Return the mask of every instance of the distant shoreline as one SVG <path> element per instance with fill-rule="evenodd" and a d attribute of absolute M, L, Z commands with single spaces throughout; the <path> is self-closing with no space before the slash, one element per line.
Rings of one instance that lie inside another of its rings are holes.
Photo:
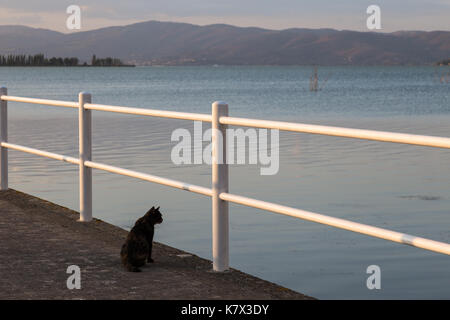
<path fill-rule="evenodd" d="M 255 28 L 246 28 L 220 24 L 203 26 L 190 24 L 155 21 L 148 21 L 112 28 L 103 28 L 74 33 L 56 33 L 52 31 L 21 26 L 0 26 L 1 41 L 0 46 L 0 54 L 28 54 L 43 53 L 47 55 L 78 56 L 80 60 L 89 64 L 93 53 L 119 57 L 125 62 L 138 65 L 312 65 L 430 65 L 449 58 L 450 31 L 429 31 L 367 32 L 321 28 L 317 29 L 297 28 L 282 30 L 274 30 Z"/>
<path fill-rule="evenodd" d="M 72 66 L 56 65 L 0 65 L 0 69 L 2 67 L 25 67 L 23 68 L 30 67 L 52 67 L 50 68 L 57 67 L 65 67 L 63 68 L 72 67 L 77 67 L 75 68 L 82 67 L 91 67 L 95 68 L 114 67 L 136 67 L 136 65 L 127 65 L 113 66 L 115 65 L 107 66 L 101 66 L 83 65 Z"/>
<path fill-rule="evenodd" d="M 235 67 L 256 67 L 254 68 L 263 67 L 311 67 L 311 68 L 316 66 L 321 68 L 332 67 L 347 67 L 351 68 L 370 67 L 390 67 L 394 68 L 399 67 L 443 67 L 450 66 L 449 65 L 434 63 L 432 64 L 408 65 L 380 65 L 315 65 L 306 65 L 308 64 L 300 65 L 237 65 L 239 64 L 231 65 L 220 65 L 206 64 L 190 65 L 186 64 L 166 65 L 156 65 L 158 64 L 150 65 L 131 65 L 109 66 L 103 66 L 81 65 L 74 66 L 54 65 L 0 65 L 0 67 L 25 67 L 48 67 L 52 68 L 61 67 L 65 68 L 70 67 L 77 67 L 75 68 L 84 67 L 102 68 L 107 67 L 129 67 L 144 68 L 149 67 L 159 68 L 166 67 L 193 67 L 210 67 L 214 68 Z"/>
<path fill-rule="evenodd" d="M 55 57 L 47 58 L 44 54 L 40 53 L 35 55 L 17 54 L 0 55 L 0 67 L 75 67 L 134 67 L 134 65 L 123 63 L 120 59 L 111 57 L 101 58 L 97 58 L 95 54 L 92 57 L 90 65 L 86 62 L 80 63 L 80 59 L 76 57 Z"/>
<path fill-rule="evenodd" d="M 365 65 L 347 64 L 326 65 L 318 64 L 294 64 L 290 65 L 286 64 L 224 64 L 220 65 L 212 64 L 143 64 L 133 65 L 136 67 L 218 67 L 216 68 L 223 67 L 315 67 L 313 66 L 322 67 L 424 67 L 447 66 L 441 64 L 441 65 L 434 63 L 428 64 L 385 64 L 387 65 L 379 64 L 369 64 Z"/>

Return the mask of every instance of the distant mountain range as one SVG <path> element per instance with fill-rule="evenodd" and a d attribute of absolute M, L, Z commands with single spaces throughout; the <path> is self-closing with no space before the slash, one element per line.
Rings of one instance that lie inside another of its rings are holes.
<path fill-rule="evenodd" d="M 314 65 L 424 65 L 450 58 L 450 32 L 446 31 L 405 31 L 390 33 L 343 31 L 331 29 L 300 29 L 272 30 L 257 28 L 244 28 L 221 24 L 202 26 L 180 23 L 150 21 L 124 26 L 103 28 L 95 30 L 65 34 L 49 30 L 32 28 L 21 26 L 0 26 L 0 54 L 33 54 L 42 53 L 49 57 L 77 57 L 83 61 L 90 61 L 93 54 L 103 57 L 109 56 L 119 58 L 125 62 L 141 65 Z"/>

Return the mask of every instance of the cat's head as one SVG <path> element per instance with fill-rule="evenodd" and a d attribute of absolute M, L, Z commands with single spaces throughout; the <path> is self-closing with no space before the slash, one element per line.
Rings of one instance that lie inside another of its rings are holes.
<path fill-rule="evenodd" d="M 148 221 L 153 225 L 162 223 L 163 221 L 162 215 L 160 211 L 159 210 L 160 207 L 157 208 L 153 207 L 152 208 L 148 210 L 144 217 L 147 221 Z"/>

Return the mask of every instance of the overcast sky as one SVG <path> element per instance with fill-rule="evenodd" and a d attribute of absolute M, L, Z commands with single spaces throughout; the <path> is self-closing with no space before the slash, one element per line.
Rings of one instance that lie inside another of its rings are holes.
<path fill-rule="evenodd" d="M 66 28 L 66 8 L 73 4 L 82 7 L 82 31 L 108 26 L 131 24 L 137 22 L 152 20 L 184 22 L 201 25 L 219 23 L 223 23 L 241 26 L 255 26 L 273 29 L 282 29 L 294 27 L 307 28 L 330 28 L 366 31 L 367 7 L 373 4 L 380 5 L 382 32 L 390 32 L 400 30 L 450 30 L 450 0 L 380 0 L 374 1 L 356 0 L 168 0 L 6 0 L 0 0 L 0 24 L 23 25 L 50 29 L 70 33 Z"/>

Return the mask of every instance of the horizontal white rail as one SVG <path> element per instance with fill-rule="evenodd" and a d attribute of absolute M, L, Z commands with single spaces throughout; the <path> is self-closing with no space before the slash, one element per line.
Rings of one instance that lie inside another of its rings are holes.
<path fill-rule="evenodd" d="M 176 119 L 200 121 L 207 122 L 211 122 L 211 115 L 206 114 L 181 112 L 160 110 L 137 108 L 106 105 L 85 103 L 83 108 L 92 110 L 103 111 L 126 114 L 138 115 L 169 118 Z M 79 108 L 79 103 L 77 102 L 60 101 L 56 100 L 41 99 L 21 97 L 1 95 L 0 100 L 35 104 L 75 108 Z"/>
<path fill-rule="evenodd" d="M 443 148 L 450 148 L 450 138 L 430 136 L 400 133 L 380 131 L 348 128 L 329 126 L 294 123 L 279 121 L 262 120 L 230 117 L 220 117 L 220 123 L 224 124 L 263 128 L 297 132 L 315 134 L 343 137 L 377 141 L 416 145 Z"/>
<path fill-rule="evenodd" d="M 110 172 L 126 176 L 132 177 L 151 182 L 172 187 L 175 188 L 200 194 L 207 196 L 212 196 L 212 191 L 211 189 L 195 185 L 179 181 L 161 177 L 143 173 L 109 165 L 91 161 L 84 161 L 85 166 Z"/>
<path fill-rule="evenodd" d="M 54 106 L 65 107 L 74 108 L 78 108 L 80 103 L 76 102 L 61 101 L 55 100 L 39 99 L 11 96 L 7 95 L 9 96 L 1 95 L 0 99 L 6 101 L 10 101 L 26 103 L 43 105 Z"/>
<path fill-rule="evenodd" d="M 314 134 L 315 134 L 369 140 L 434 147 L 443 148 L 450 148 L 450 138 L 442 137 L 421 135 L 382 131 L 348 128 L 331 126 L 317 125 L 266 120 L 231 117 L 220 117 L 219 121 L 221 124 L 234 125 L 263 128 Z M 126 114 L 139 115 L 208 122 L 212 121 L 211 115 L 205 114 L 180 112 L 126 107 L 86 103 L 83 108 L 87 109 Z M 73 102 L 30 98 L 2 95 L 0 99 L 6 101 L 11 101 L 27 103 L 75 108 L 79 108 L 79 102 Z"/>
<path fill-rule="evenodd" d="M 88 167 L 93 168 L 139 179 L 188 191 L 212 197 L 212 191 L 211 189 L 184 182 L 143 173 L 109 165 L 91 161 L 85 161 L 84 165 Z M 15 144 L 5 142 L 1 142 L 0 145 L 3 147 L 36 155 L 73 164 L 79 165 L 80 161 L 79 159 L 54 153 L 44 151 Z"/>
<path fill-rule="evenodd" d="M 37 149 L 32 148 L 19 145 L 6 142 L 1 142 L 1 146 L 7 148 L 28 153 L 45 157 L 66 162 L 73 164 L 79 164 L 79 159 L 54 153 L 44 151 Z"/>
<path fill-rule="evenodd" d="M 450 244 L 410 235 L 299 209 L 228 193 L 228 168 L 226 164 L 213 163 L 212 168 L 213 175 L 212 188 L 207 188 L 200 186 L 92 161 L 90 155 L 91 135 L 90 110 L 176 119 L 211 122 L 213 127 L 221 131 L 224 138 L 227 125 L 244 126 L 350 138 L 424 146 L 450 149 L 450 138 L 338 127 L 276 121 L 228 117 L 228 104 L 218 102 L 213 104 L 212 115 L 204 114 L 157 110 L 95 104 L 90 103 L 90 93 L 80 93 L 79 102 L 72 102 L 8 96 L 6 88 L 1 87 L 0 91 L 1 113 L 1 132 L 2 140 L 0 144 L 2 154 L 1 161 L 1 183 L 2 189 L 7 189 L 7 156 L 6 149 L 12 149 L 70 163 L 79 165 L 81 171 L 82 167 L 97 169 L 143 180 L 211 197 L 213 201 L 213 260 L 214 270 L 222 271 L 228 268 L 228 208 L 226 204 L 230 202 L 277 213 L 366 235 L 416 247 L 444 254 L 450 255 Z M 79 109 L 79 117 L 85 117 L 85 124 L 80 124 L 79 139 L 85 139 L 87 150 L 83 152 L 80 144 L 80 158 L 71 157 L 14 144 L 7 142 L 7 108 L 6 101 L 10 101 L 55 106 L 75 108 Z M 91 198 L 92 188 L 90 179 L 80 180 L 80 208 L 82 207 L 81 194 Z M 213 159 L 215 153 L 220 152 L 217 134 L 213 136 Z M 90 207 L 86 212 L 84 221 L 90 221 Z"/>
<path fill-rule="evenodd" d="M 450 138 L 381 131 L 349 128 L 331 126 L 317 125 L 266 120 L 231 117 L 222 117 L 218 120 L 221 124 L 234 125 L 263 128 L 314 134 L 378 141 L 443 148 L 450 148 Z M 86 103 L 83 108 L 93 110 L 138 115 L 208 122 L 212 121 L 211 115 L 205 114 L 180 112 L 126 107 L 96 104 Z M 63 107 L 78 108 L 79 102 L 72 102 L 53 100 L 29 98 L 12 96 L 2 95 L 0 99 L 6 101 L 11 101 Z"/>
<path fill-rule="evenodd" d="M 281 214 L 334 227 L 383 239 L 424 249 L 448 255 L 450 255 L 450 244 L 427 239 L 403 233 L 401 233 L 350 221 L 303 210 L 245 197 L 227 193 L 221 193 L 220 198 L 225 201 L 231 202 L 242 205 L 256 208 Z"/>
<path fill-rule="evenodd" d="M 206 114 L 190 113 L 170 111 L 158 110 L 149 109 L 135 108 L 116 106 L 105 105 L 95 104 L 85 104 L 85 108 L 93 110 L 119 113 L 128 114 L 149 116 L 156 117 L 160 117 L 176 119 L 191 120 L 198 121 L 211 122 L 211 115 Z"/>
<path fill-rule="evenodd" d="M 395 242 L 450 255 L 450 244 L 427 239 L 411 235 L 388 230 L 329 216 L 272 203 L 227 193 L 220 193 L 219 196 L 222 200 L 277 213 L 343 229 Z M 91 161 L 85 161 L 85 166 L 139 179 L 196 193 L 211 197 L 213 193 L 211 189 L 179 181 L 139 172 L 105 164 Z M 0 146 L 12 149 L 74 164 L 79 164 L 79 159 L 67 156 L 9 143 L 2 142 Z"/>

